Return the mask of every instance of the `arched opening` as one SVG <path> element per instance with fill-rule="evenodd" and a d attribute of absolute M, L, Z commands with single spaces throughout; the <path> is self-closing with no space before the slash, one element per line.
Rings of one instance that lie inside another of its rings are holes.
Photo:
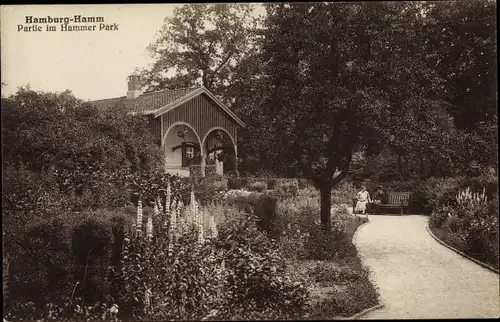
<path fill-rule="evenodd" d="M 217 174 L 222 175 L 236 171 L 236 158 L 237 154 L 235 141 L 224 128 L 212 128 L 206 135 L 202 142 L 202 153 L 206 156 L 205 161 L 205 165 L 215 165 Z"/>
<path fill-rule="evenodd" d="M 165 156 L 165 169 L 167 173 L 169 173 L 181 176 L 189 176 L 189 165 L 201 165 L 201 149 L 200 140 L 197 133 L 195 131 L 189 124 L 181 122 L 173 124 L 167 131 L 164 137 L 163 143 Z"/>

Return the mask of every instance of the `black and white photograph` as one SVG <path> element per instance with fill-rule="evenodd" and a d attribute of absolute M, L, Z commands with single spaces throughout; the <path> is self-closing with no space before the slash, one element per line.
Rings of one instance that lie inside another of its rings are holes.
<path fill-rule="evenodd" d="M 216 321 L 476 319 L 500 317 L 498 162 L 497 3 L 492 0 L 444 0 L 440 1 L 385 1 L 225 3 L 4 5 L 0 6 L 3 271 L 3 321 Z"/>

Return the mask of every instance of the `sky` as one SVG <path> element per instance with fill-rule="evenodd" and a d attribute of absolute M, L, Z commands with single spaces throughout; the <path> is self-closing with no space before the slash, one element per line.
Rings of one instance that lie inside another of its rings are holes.
<path fill-rule="evenodd" d="M 76 97 L 86 100 L 93 100 L 127 95 L 127 77 L 137 68 L 147 67 L 152 61 L 146 47 L 156 39 L 155 34 L 160 30 L 165 18 L 171 16 L 178 4 L 125 4 L 119 5 L 18 5 L 2 6 L 0 19 L 1 27 L 1 82 L 7 84 L 2 87 L 2 95 L 7 96 L 16 92 L 18 87 L 28 85 L 35 91 L 61 92 L 70 89 Z M 85 17 L 102 17 L 105 22 L 75 23 L 70 21 L 69 25 L 96 25 L 96 31 L 61 31 L 61 23 L 38 23 L 33 19 L 31 24 L 27 23 L 26 16 L 37 18 L 74 17 L 76 14 Z M 43 31 L 23 31 L 30 27 L 40 27 Z M 56 31 L 46 31 L 47 25 L 56 26 Z M 112 30 L 98 30 L 102 23 Z"/>

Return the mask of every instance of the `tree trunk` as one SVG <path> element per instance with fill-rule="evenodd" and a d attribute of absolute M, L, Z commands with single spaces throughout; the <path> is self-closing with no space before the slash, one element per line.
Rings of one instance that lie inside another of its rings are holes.
<path fill-rule="evenodd" d="M 409 177 L 409 170 L 407 157 L 404 155 L 402 156 L 401 157 L 401 171 L 402 169 L 403 178 L 406 179 Z"/>
<path fill-rule="evenodd" d="M 419 155 L 419 178 L 423 178 L 425 177 L 425 173 L 424 162 L 422 155 Z"/>
<path fill-rule="evenodd" d="M 399 154 L 397 154 L 397 169 L 399 173 L 402 176 L 400 177 L 404 177 L 402 166 L 401 155 Z"/>
<path fill-rule="evenodd" d="M 327 185 L 328 186 L 321 187 L 320 190 L 320 195 L 321 201 L 320 199 L 321 209 L 320 218 L 322 227 L 327 231 L 331 231 L 331 188 Z"/>

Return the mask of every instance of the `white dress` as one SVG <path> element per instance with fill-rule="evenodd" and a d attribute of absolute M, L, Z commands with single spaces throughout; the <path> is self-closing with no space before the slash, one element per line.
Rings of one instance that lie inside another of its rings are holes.
<path fill-rule="evenodd" d="M 370 195 L 369 195 L 368 191 L 359 191 L 357 195 L 357 201 L 355 209 L 355 211 L 361 211 L 364 213 L 366 210 L 366 206 L 370 199 Z"/>

